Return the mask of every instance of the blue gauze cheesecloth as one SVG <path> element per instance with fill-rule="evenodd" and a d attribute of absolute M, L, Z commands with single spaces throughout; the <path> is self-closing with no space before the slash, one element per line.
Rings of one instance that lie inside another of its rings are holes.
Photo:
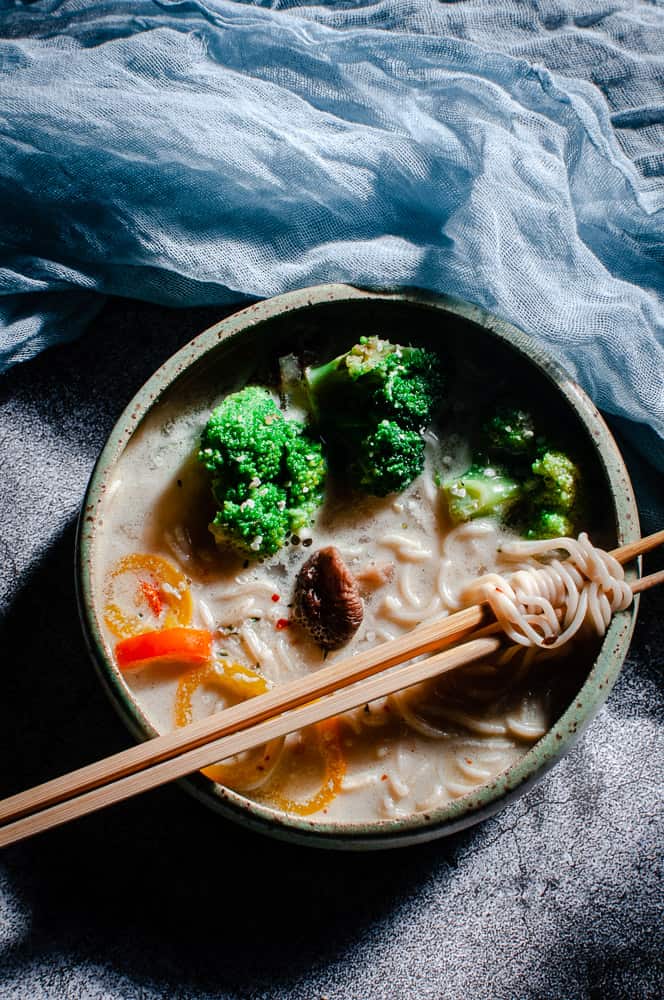
<path fill-rule="evenodd" d="M 343 281 L 369 286 L 417 285 L 475 302 L 522 328 L 559 359 L 602 409 L 630 422 L 630 436 L 650 460 L 664 469 L 664 8 L 642 2 L 554 2 L 399 0 L 376 2 L 246 4 L 229 0 L 42 0 L 30 4 L 0 0 L 0 370 L 81 332 L 107 293 L 176 306 L 225 305 L 322 282 Z"/>

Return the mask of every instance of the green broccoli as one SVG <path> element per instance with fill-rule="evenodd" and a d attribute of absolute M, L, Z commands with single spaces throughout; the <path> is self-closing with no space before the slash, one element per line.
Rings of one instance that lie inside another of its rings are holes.
<path fill-rule="evenodd" d="M 583 505 L 582 496 L 582 478 L 578 466 L 563 452 L 550 450 L 546 450 L 533 462 L 531 468 L 534 477 L 525 484 L 528 498 L 524 515 L 527 538 L 548 538 L 574 535 L 577 523 L 582 519 L 580 513 Z"/>
<path fill-rule="evenodd" d="M 463 476 L 442 483 L 442 491 L 451 518 L 455 523 L 467 521 L 482 516 L 503 516 L 519 502 L 523 494 L 522 486 L 517 480 L 501 469 L 473 464 Z"/>
<path fill-rule="evenodd" d="M 254 558 L 273 554 L 282 547 L 291 528 L 286 491 L 269 482 L 256 488 L 228 488 L 218 511 L 209 528 L 218 544 L 236 549 L 243 554 Z"/>
<path fill-rule="evenodd" d="M 535 422 L 529 412 L 517 406 L 500 406 L 483 425 L 478 440 L 473 465 L 463 477 L 440 484 L 453 521 L 465 521 L 478 516 L 497 515 L 510 523 L 529 538 L 548 538 L 574 534 L 582 512 L 582 478 L 578 466 L 565 453 L 553 449 L 537 434 Z M 500 469 L 492 467 L 493 460 L 500 463 Z"/>
<path fill-rule="evenodd" d="M 565 454 L 559 451 L 546 450 L 532 464 L 532 471 L 536 479 L 532 482 L 533 498 L 538 505 L 566 512 L 571 512 L 578 502 L 581 475 L 577 465 Z"/>
<path fill-rule="evenodd" d="M 217 541 L 255 558 L 273 554 L 283 545 L 289 533 L 299 531 L 311 522 L 314 512 L 322 501 L 326 467 L 320 443 L 309 436 L 301 422 L 284 418 L 267 389 L 251 386 L 228 396 L 212 413 L 202 434 L 198 457 L 211 476 L 212 493 L 220 509 L 209 527 Z"/>
<path fill-rule="evenodd" d="M 536 445 L 535 427 L 532 415 L 527 411 L 516 407 L 500 406 L 492 417 L 486 421 L 483 427 L 483 441 L 489 454 L 507 455 L 521 457 L 534 454 Z"/>
<path fill-rule="evenodd" d="M 231 486 L 238 481 L 267 480 L 277 477 L 280 473 L 285 442 L 291 433 L 288 424 L 267 389 L 256 386 L 249 386 L 228 396 L 212 413 L 203 431 L 198 455 L 199 459 L 216 480 L 227 479 Z"/>
<path fill-rule="evenodd" d="M 305 378 L 311 409 L 328 448 L 331 462 L 349 482 L 360 490 L 378 496 L 404 490 L 424 468 L 424 444 L 421 434 L 442 398 L 443 378 L 437 356 L 421 348 L 405 347 L 373 336 L 363 338 L 346 353 L 325 364 L 305 370 Z"/>
<path fill-rule="evenodd" d="M 354 482 L 364 491 L 376 496 L 383 496 L 404 490 L 424 469 L 424 441 L 417 432 L 402 428 L 396 422 L 385 419 L 379 423 L 375 430 L 360 440 L 357 447 L 355 456 L 350 465 L 349 472 Z"/>
<path fill-rule="evenodd" d="M 443 379 L 438 358 L 432 353 L 420 348 L 395 345 L 376 336 L 363 337 L 350 351 L 321 366 L 307 369 L 305 374 L 313 411 L 322 425 L 361 427 L 365 424 L 369 414 L 375 413 L 378 420 L 387 419 L 396 420 L 404 429 L 421 430 L 426 426 L 442 397 Z"/>
<path fill-rule="evenodd" d="M 535 511 L 531 516 L 530 521 L 525 528 L 525 534 L 528 539 L 543 539 L 575 536 L 574 523 L 566 513 L 541 509 Z"/>
<path fill-rule="evenodd" d="M 323 488 L 326 470 L 326 463 L 323 456 L 320 443 L 314 441 L 304 432 L 304 428 L 293 421 L 287 423 L 293 430 L 291 437 L 285 442 L 284 465 L 288 495 L 291 531 L 297 532 L 309 524 L 316 509 L 323 501 Z"/>

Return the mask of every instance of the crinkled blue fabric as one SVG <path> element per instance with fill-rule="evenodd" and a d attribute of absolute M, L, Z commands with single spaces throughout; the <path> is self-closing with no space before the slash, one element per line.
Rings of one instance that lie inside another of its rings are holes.
<path fill-rule="evenodd" d="M 410 285 L 446 292 L 480 304 L 524 329 L 559 358 L 604 410 L 632 422 L 632 437 L 664 469 L 664 8 L 645 3 L 556 2 L 389 0 L 379 3 L 257 4 L 215 0 L 43 0 L 32 4 L 0 2 L 0 346 L 2 367 L 79 333 L 105 294 L 119 294 L 177 306 L 235 303 L 321 282 L 346 281 L 371 286 Z"/>

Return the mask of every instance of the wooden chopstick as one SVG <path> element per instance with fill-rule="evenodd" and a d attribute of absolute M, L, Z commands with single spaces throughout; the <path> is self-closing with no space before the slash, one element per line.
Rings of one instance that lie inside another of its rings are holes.
<path fill-rule="evenodd" d="M 664 582 L 664 570 L 662 570 L 641 578 L 634 582 L 631 586 L 632 593 L 638 593 Z"/>
<path fill-rule="evenodd" d="M 628 543 L 615 549 L 610 552 L 611 555 L 624 565 L 630 562 L 635 558 L 652 550 L 664 544 L 664 529 L 630 543 Z"/>
<path fill-rule="evenodd" d="M 490 621 L 492 617 L 486 606 L 474 606 L 443 619 L 421 626 L 397 638 L 323 668 L 310 675 L 290 682 L 188 726 L 154 738 L 104 759 L 15 795 L 0 802 L 0 823 L 6 822 L 39 808 L 43 808 L 178 755 L 183 752 L 254 725 L 278 714 L 334 692 L 413 657 L 435 651 L 467 634 L 475 628 Z"/>
<path fill-rule="evenodd" d="M 15 841 L 191 772 L 275 737 L 277 733 L 263 734 L 270 723 L 289 726 L 281 735 L 416 683 L 429 676 L 489 654 L 486 649 L 475 656 L 473 642 L 490 642 L 492 652 L 497 648 L 495 638 L 476 638 L 460 647 L 462 660 L 442 653 L 421 663 L 395 670 L 369 683 L 366 679 L 405 660 L 446 646 L 492 620 L 486 605 L 476 605 L 441 620 L 423 625 L 400 637 L 290 683 L 182 729 L 158 737 L 4 800 L 0 806 L 0 847 Z M 611 552 L 619 561 L 626 562 L 664 542 L 664 530 Z M 631 588 L 636 592 L 661 581 L 663 574 L 654 574 Z M 242 747 L 228 750 L 234 734 L 243 734 Z M 302 715 L 291 725 L 300 705 L 314 716 Z M 344 688 L 366 681 L 360 688 L 345 692 Z M 307 703 L 327 695 L 325 702 Z M 495 623 L 484 632 L 498 629 Z"/>
<path fill-rule="evenodd" d="M 359 685 L 337 691 L 326 698 L 304 705 L 244 730 L 186 751 L 178 756 L 106 784 L 0 827 L 0 848 L 189 774 L 225 758 L 312 724 L 362 705 L 375 699 L 406 688 L 467 663 L 491 655 L 500 647 L 502 639 L 489 636 L 469 641 L 417 663 L 409 664 L 367 679 Z M 95 765 L 103 771 L 105 760 Z"/>

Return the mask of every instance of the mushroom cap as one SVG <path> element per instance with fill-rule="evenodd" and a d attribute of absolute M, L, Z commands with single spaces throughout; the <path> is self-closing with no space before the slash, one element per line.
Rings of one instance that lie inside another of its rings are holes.
<path fill-rule="evenodd" d="M 363 619 L 363 605 L 357 582 L 335 546 L 328 546 L 314 552 L 301 567 L 295 585 L 293 619 L 304 628 L 318 645 L 327 650 L 338 649 L 347 643 L 358 629 Z"/>

